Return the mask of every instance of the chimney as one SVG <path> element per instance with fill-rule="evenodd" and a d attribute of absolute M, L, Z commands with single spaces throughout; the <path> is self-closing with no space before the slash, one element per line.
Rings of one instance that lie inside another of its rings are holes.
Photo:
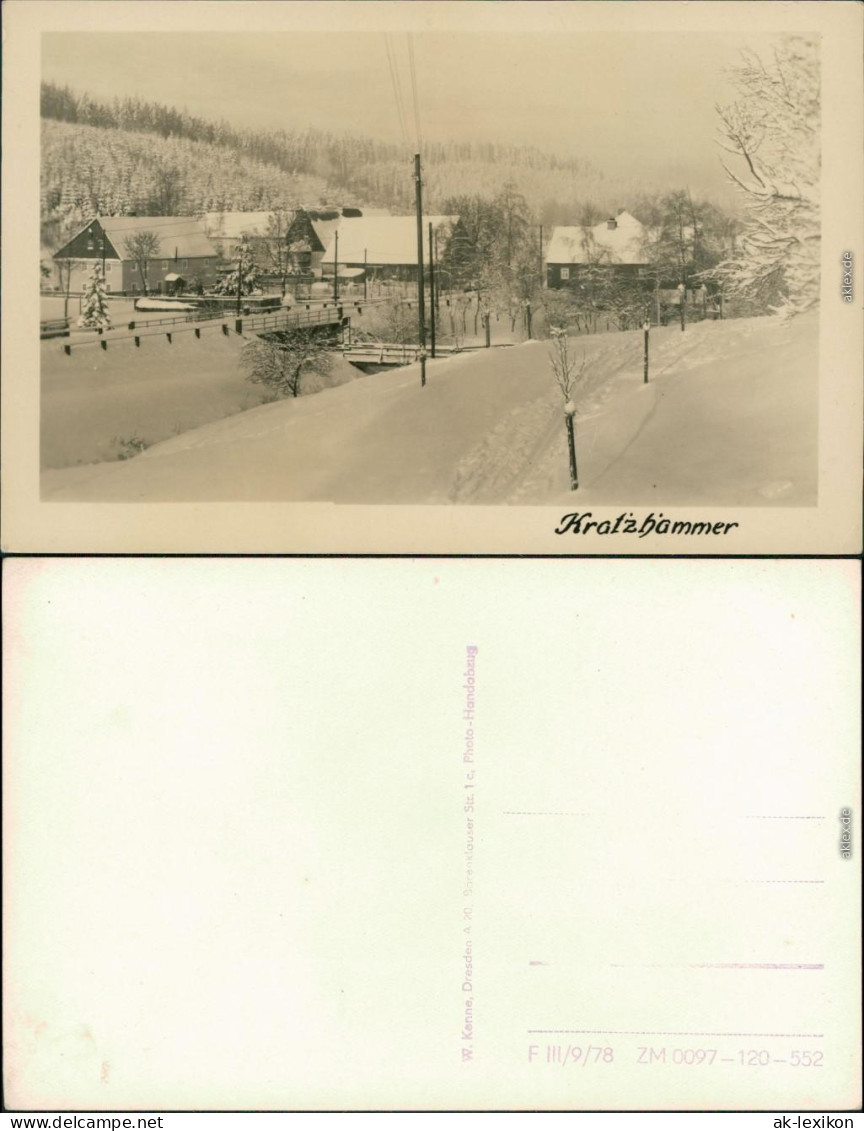
<path fill-rule="evenodd" d="M 613 217 L 609 217 L 607 221 L 607 230 L 614 230 L 618 228 L 617 219 Z"/>

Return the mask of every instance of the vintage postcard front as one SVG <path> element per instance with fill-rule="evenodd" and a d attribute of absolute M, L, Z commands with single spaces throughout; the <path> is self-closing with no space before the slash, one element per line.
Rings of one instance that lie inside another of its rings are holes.
<path fill-rule="evenodd" d="M 849 3 L 418 2 L 9 2 L 4 7 L 4 546 L 8 551 L 233 553 L 838 554 L 861 552 L 862 349 L 862 6 Z"/>
<path fill-rule="evenodd" d="M 859 573 L 848 562 L 192 561 L 31 559 L 7 562 L 5 581 L 5 1076 L 8 1106 L 21 1110 L 449 1110 L 848 1110 L 860 1103 Z"/>

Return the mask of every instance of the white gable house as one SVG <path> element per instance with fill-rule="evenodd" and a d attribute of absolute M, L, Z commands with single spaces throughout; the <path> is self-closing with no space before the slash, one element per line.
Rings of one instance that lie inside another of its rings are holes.
<path fill-rule="evenodd" d="M 634 278 L 641 277 L 648 262 L 644 247 L 646 231 L 643 225 L 627 211 L 621 211 L 618 215 L 591 227 L 573 226 L 560 226 L 553 229 L 546 255 L 546 282 L 549 287 L 565 287 L 579 278 L 587 266 L 606 266 L 617 275 Z"/>

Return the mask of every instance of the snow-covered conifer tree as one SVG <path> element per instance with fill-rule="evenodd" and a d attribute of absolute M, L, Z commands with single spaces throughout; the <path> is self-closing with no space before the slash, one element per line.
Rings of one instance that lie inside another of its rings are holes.
<path fill-rule="evenodd" d="M 82 312 L 77 324 L 82 327 L 94 329 L 110 329 L 111 321 L 107 301 L 105 284 L 100 263 L 96 260 L 84 291 L 83 299 Z"/>
<path fill-rule="evenodd" d="M 244 235 L 234 249 L 232 257 L 234 265 L 234 269 L 223 277 L 214 289 L 218 293 L 230 295 L 250 295 L 258 288 L 258 271 L 254 259 L 254 249 L 248 236 Z"/>

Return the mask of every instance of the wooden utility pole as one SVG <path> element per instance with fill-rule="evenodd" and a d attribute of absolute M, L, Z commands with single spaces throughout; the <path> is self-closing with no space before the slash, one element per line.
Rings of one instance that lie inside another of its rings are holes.
<path fill-rule="evenodd" d="M 437 264 L 437 235 L 433 232 L 432 244 L 430 253 L 433 261 L 436 265 L 435 269 L 434 300 L 434 304 L 436 316 L 436 327 L 439 313 L 440 315 L 440 289 L 439 274 Z"/>
<path fill-rule="evenodd" d="M 338 302 L 338 229 L 335 233 L 334 248 L 334 302 Z"/>
<path fill-rule="evenodd" d="M 574 417 L 576 409 L 575 404 L 571 401 L 566 402 L 564 410 L 567 434 L 568 438 L 570 481 L 570 490 L 577 490 L 579 485 L 576 454 L 576 450 L 574 428 Z"/>
<path fill-rule="evenodd" d="M 65 259 L 66 273 L 66 284 L 64 292 L 64 320 L 69 321 L 68 308 L 71 289 L 71 277 L 72 263 L 71 259 Z M 63 268 L 64 260 L 58 260 L 58 264 L 60 275 L 61 287 L 63 280 Z"/>
<path fill-rule="evenodd" d="M 243 252 L 242 247 L 238 250 L 237 269 L 237 295 L 236 312 L 238 319 L 241 313 L 241 297 L 242 275 Z"/>
<path fill-rule="evenodd" d="M 414 157 L 415 196 L 416 200 L 418 296 L 418 326 L 421 368 L 421 385 L 425 386 L 425 309 L 423 251 L 422 192 L 420 154 L 416 153 Z"/>
<path fill-rule="evenodd" d="M 430 350 L 432 359 L 436 357 L 436 312 L 435 305 L 436 299 L 434 262 L 435 264 L 434 245 L 434 235 L 432 222 L 429 222 L 428 228 L 429 236 L 428 252 L 429 256 L 430 309 Z"/>
<path fill-rule="evenodd" d="M 364 249 L 364 303 L 366 302 L 368 295 L 368 256 L 367 249 Z"/>
<path fill-rule="evenodd" d="M 650 321 L 647 312 L 643 326 L 644 340 L 643 383 L 648 383 L 649 379 L 649 341 Z"/>

